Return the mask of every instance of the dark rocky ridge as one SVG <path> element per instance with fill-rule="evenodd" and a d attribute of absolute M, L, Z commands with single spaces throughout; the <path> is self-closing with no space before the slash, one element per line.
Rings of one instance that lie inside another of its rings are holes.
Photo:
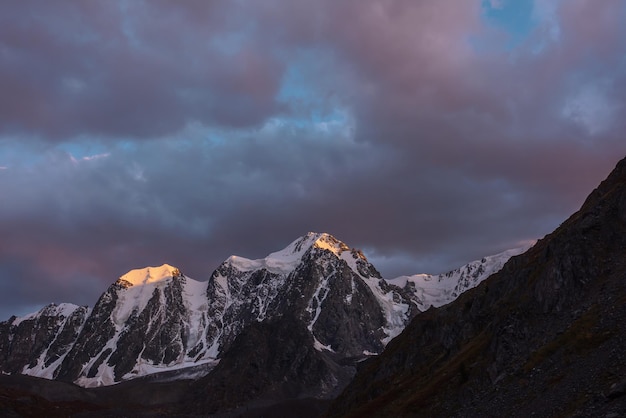
<path fill-rule="evenodd" d="M 68 316 L 61 306 L 51 304 L 41 310 L 38 315 L 16 323 L 17 318 L 13 317 L 7 321 L 0 323 L 0 364 L 2 364 L 2 371 L 6 373 L 20 373 L 24 367 L 35 367 L 43 354 L 44 365 L 48 366 L 58 360 L 71 349 L 84 323 L 89 312 L 88 308 L 74 306 Z"/>
<path fill-rule="evenodd" d="M 580 210 L 524 254 L 511 259 L 501 271 L 445 307 L 430 310 L 416 317 L 399 337 L 391 342 L 382 355 L 368 361 L 343 393 L 335 400 L 328 413 L 329 417 L 360 416 L 520 416 L 626 416 L 626 349 L 626 183 L 626 160 L 622 160 L 604 182 L 590 194 Z"/>
<path fill-rule="evenodd" d="M 111 321 L 110 316 L 115 308 L 118 296 L 116 292 L 124 287 L 121 284 L 115 283 L 101 296 L 94 307 L 92 314 L 88 317 L 82 330 L 72 348 L 62 363 L 60 368 L 55 371 L 55 378 L 64 381 L 72 381 L 80 375 L 83 365 L 87 363 L 91 358 L 97 355 L 106 344 L 113 336 L 115 332 L 114 324 Z M 87 374 L 94 375 L 97 370 L 97 365 L 101 364 L 105 359 L 102 354 L 96 361 L 96 367 L 92 367 Z"/>
<path fill-rule="evenodd" d="M 185 411 L 191 413 L 214 413 L 244 405 L 248 407 L 260 407 L 279 404 L 287 399 L 331 398 L 337 395 L 337 389 L 345 386 L 354 374 L 354 367 L 347 365 L 341 366 L 332 353 L 319 351 L 314 348 L 312 336 L 301 322 L 290 316 L 285 316 L 274 320 L 250 323 L 237 337 L 216 368 L 207 376 L 191 384 L 192 389 L 184 398 L 181 404 L 185 405 Z"/>

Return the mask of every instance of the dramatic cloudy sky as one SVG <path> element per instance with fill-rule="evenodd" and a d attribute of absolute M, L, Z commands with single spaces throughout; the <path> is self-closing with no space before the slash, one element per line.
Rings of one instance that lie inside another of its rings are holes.
<path fill-rule="evenodd" d="M 327 231 L 364 252 L 386 277 L 423 272 L 438 273 L 548 234 L 573 212 L 626 153 L 626 4 L 623 0 L 363 0 L 25 1 L 5 3 L 0 19 L 0 320 L 37 309 L 47 303 L 64 301 L 92 305 L 103 290 L 129 269 L 168 262 L 192 277 L 204 280 L 231 253 L 257 259 L 281 248 L 308 231 Z"/>

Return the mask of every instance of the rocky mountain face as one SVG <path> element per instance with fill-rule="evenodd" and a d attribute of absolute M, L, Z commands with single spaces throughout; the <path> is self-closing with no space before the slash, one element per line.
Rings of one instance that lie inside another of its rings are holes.
<path fill-rule="evenodd" d="M 622 160 L 611 174 L 587 199 L 580 210 L 524 254 L 510 259 L 502 269 L 474 289 L 463 294 L 453 303 L 417 316 L 399 337 L 393 340 L 382 355 L 367 361 L 352 382 L 334 402 L 327 416 L 444 416 L 448 417 L 499 416 L 596 416 L 609 417 L 626 416 L 626 238 L 626 160 Z"/>
<path fill-rule="evenodd" d="M 247 324 L 287 316 L 298 318 L 312 335 L 316 349 L 330 351 L 345 357 L 357 357 L 381 352 L 387 342 L 398 334 L 418 311 L 407 293 L 398 287 L 388 285 L 362 254 L 327 234 L 309 233 L 281 251 L 274 253 L 262 260 L 250 260 L 231 256 L 214 273 L 209 281 L 209 292 L 212 302 L 211 324 L 215 324 L 215 333 L 219 334 L 222 347 L 226 348 Z"/>
<path fill-rule="evenodd" d="M 447 303 L 497 270 L 513 252 L 485 258 L 441 276 L 416 275 L 385 281 L 360 251 L 355 250 L 328 234 L 310 233 L 292 242 L 289 246 L 262 259 L 254 260 L 233 256 L 224 261 L 206 282 L 195 281 L 169 265 L 134 270 L 121 277 L 106 290 L 92 309 L 66 304 L 49 306 L 34 314 L 0 323 L 0 371 L 11 374 L 18 373 L 75 383 L 84 387 L 106 386 L 147 376 L 162 380 L 189 378 L 198 379 L 185 398 L 190 411 L 231 408 L 246 402 L 269 403 L 292 398 L 333 398 L 355 374 L 357 362 L 381 352 L 421 310 Z"/>
<path fill-rule="evenodd" d="M 67 353 L 72 347 L 85 322 L 89 312 L 89 308 L 68 304 L 56 305 L 52 304 L 45 307 L 35 314 L 20 318 L 12 317 L 7 321 L 0 323 L 0 361 L 2 372 L 11 373 L 35 374 L 41 370 L 40 377 L 52 378 L 52 370 L 59 366 Z"/>
<path fill-rule="evenodd" d="M 37 313 L 23 318 L 12 318 L 0 324 L 0 367 L 4 373 L 19 373 L 71 382 L 87 387 L 106 385 L 161 371 L 203 365 L 210 366 L 215 360 L 216 354 L 206 342 L 206 327 L 208 307 L 207 284 L 193 280 L 181 274 L 179 270 L 169 265 L 159 267 L 134 270 L 118 279 L 99 299 L 93 309 L 66 304 L 48 306 Z"/>
<path fill-rule="evenodd" d="M 64 381 L 75 382 L 82 386 L 96 386 L 105 385 L 160 371 L 211 363 L 215 358 L 214 353 L 208 350 L 206 326 L 208 311 L 208 302 L 205 283 L 198 282 L 181 274 L 179 270 L 169 265 L 159 267 L 134 270 L 123 276 L 100 297 L 72 347 L 58 369 L 54 370 L 53 377 Z"/>

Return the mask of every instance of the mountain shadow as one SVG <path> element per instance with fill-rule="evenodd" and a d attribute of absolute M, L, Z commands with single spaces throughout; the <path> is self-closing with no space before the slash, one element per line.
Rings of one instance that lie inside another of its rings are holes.
<path fill-rule="evenodd" d="M 626 416 L 626 160 L 625 158 L 587 199 L 578 211 L 524 254 L 511 258 L 503 269 L 447 306 L 430 310 L 415 317 L 400 336 L 390 342 L 383 354 L 366 362 L 351 383 L 330 407 L 327 417 L 383 416 L 432 417 L 515 417 Z"/>

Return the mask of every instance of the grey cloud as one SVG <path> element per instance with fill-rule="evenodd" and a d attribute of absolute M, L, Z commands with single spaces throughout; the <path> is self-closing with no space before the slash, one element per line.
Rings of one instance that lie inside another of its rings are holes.
<path fill-rule="evenodd" d="M 0 44 L 2 48 L 0 78 L 0 87 L 3 92 L 0 102 L 0 130 L 7 132 L 35 132 L 45 139 L 64 140 L 75 135 L 86 133 L 110 136 L 153 137 L 176 132 L 192 119 L 229 127 L 254 126 L 281 108 L 274 98 L 282 75 L 281 63 L 256 43 L 254 37 L 245 38 L 241 45 L 225 46 L 211 42 L 241 29 L 243 22 L 230 20 L 233 27 L 221 27 L 214 22 L 228 8 L 227 3 L 206 3 L 203 7 L 212 13 L 197 14 L 193 25 L 183 19 L 195 14 L 169 2 L 160 4 L 134 3 L 126 10 L 119 2 L 85 5 L 70 2 L 60 2 L 53 7 L 24 1 L 25 5 L 15 5 L 0 19 Z"/>
<path fill-rule="evenodd" d="M 15 153 L 9 162 L 0 161 L 0 190 L 9 200 L 0 210 L 0 284 L 30 306 L 43 300 L 42 290 L 55 283 L 53 298 L 91 304 L 109 283 L 131 268 L 167 262 L 202 280 L 231 253 L 252 258 L 262 257 L 310 230 L 328 232 L 366 252 L 386 277 L 423 272 L 437 273 L 547 234 L 581 205 L 584 198 L 626 153 L 623 136 L 626 107 L 624 59 L 624 31 L 610 15 L 620 3 L 612 1 L 591 11 L 601 14 L 603 25 L 583 20 L 591 4 L 579 0 L 557 8 L 561 36 L 556 42 L 541 28 L 513 52 L 492 44 L 484 51 L 473 51 L 466 37 L 492 34 L 481 20 L 476 3 L 445 1 L 430 4 L 410 2 L 268 2 L 240 9 L 235 2 L 132 2 L 126 10 L 113 3 L 63 3 L 64 16 L 46 7 L 3 15 L 1 24 L 0 109 L 0 146 Z M 599 84 L 613 109 L 604 129 L 591 132 L 562 110 L 583 86 Z M 55 145 L 61 143 L 70 149 L 80 141 L 94 141 L 110 156 L 89 161 L 74 160 Z M 278 98 L 286 76 L 295 74 L 299 83 L 292 99 Z M 347 118 L 328 128 L 324 117 L 343 111 Z M 580 24 L 595 35 L 582 39 L 574 29 Z"/>

